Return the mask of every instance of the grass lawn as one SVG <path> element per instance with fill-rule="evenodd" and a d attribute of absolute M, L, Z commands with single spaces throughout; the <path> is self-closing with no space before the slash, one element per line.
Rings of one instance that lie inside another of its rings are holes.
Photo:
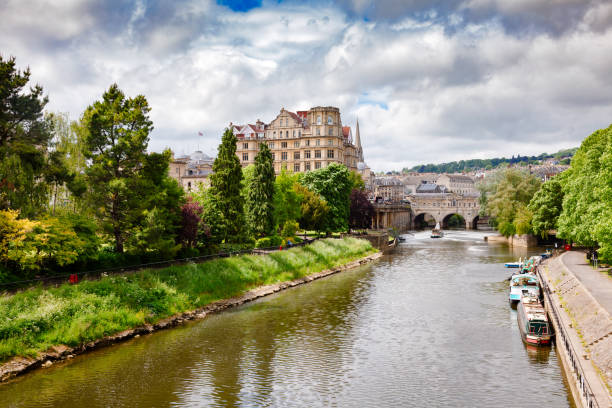
<path fill-rule="evenodd" d="M 246 255 L 154 270 L 145 270 L 129 274 L 106 277 L 96 281 L 84 281 L 76 285 L 65 284 L 56 288 L 33 288 L 11 295 L 0 295 L 0 363 L 14 356 L 34 355 L 38 352 L 47 350 L 50 346 L 62 344 L 74 346 L 147 323 L 153 323 L 165 317 L 204 306 L 214 301 L 239 295 L 257 286 L 291 280 L 335 267 L 376 252 L 368 241 L 352 238 L 320 240 L 310 245 L 261 256 Z"/>

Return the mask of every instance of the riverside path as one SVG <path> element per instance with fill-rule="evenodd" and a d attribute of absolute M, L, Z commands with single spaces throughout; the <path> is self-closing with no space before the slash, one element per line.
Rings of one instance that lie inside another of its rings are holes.
<path fill-rule="evenodd" d="M 569 269 L 575 276 L 579 280 L 595 299 L 606 311 L 612 315 L 612 276 L 608 275 L 609 268 L 593 268 L 586 260 L 584 252 L 578 251 L 571 251 L 566 253 L 561 257 L 561 261 L 567 269 Z"/>

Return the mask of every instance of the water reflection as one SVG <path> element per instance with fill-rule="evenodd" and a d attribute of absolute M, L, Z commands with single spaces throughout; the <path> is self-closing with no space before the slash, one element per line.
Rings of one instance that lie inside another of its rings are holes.
<path fill-rule="evenodd" d="M 200 406 L 355 406 L 507 406 L 517 401 L 518 389 L 538 389 L 538 400 L 520 398 L 521 406 L 568 406 L 567 393 L 554 349 L 528 350 L 522 343 L 516 323 L 516 312 L 508 307 L 505 262 L 530 254 L 528 250 L 514 253 L 505 246 L 486 244 L 479 233 L 451 232 L 441 240 L 430 240 L 426 234 L 410 236 L 395 254 L 382 258 L 379 262 L 281 293 L 240 308 L 174 329 L 148 336 L 77 358 L 62 366 L 32 373 L 0 388 L 0 405 L 13 407 Z"/>

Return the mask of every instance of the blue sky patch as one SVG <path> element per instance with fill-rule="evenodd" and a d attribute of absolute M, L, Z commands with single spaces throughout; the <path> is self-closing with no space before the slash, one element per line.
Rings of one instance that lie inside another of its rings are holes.
<path fill-rule="evenodd" d="M 229 7 L 232 10 L 236 12 L 246 12 L 252 9 L 257 8 L 262 6 L 262 0 L 217 0 L 218 4 Z"/>

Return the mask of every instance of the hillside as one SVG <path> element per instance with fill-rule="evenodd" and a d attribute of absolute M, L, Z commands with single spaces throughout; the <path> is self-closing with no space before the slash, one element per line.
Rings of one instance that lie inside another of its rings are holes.
<path fill-rule="evenodd" d="M 514 155 L 510 158 L 474 159 L 456 161 L 438 164 L 432 164 L 418 165 L 411 168 L 406 168 L 402 169 L 402 173 L 416 172 L 423 173 L 455 173 L 497 168 L 501 166 L 521 163 L 530 164 L 539 164 L 548 159 L 554 159 L 558 160 L 560 164 L 568 164 L 571 158 L 578 148 L 574 148 L 561 150 L 553 154 L 543 153 L 537 156 L 528 156 Z"/>

